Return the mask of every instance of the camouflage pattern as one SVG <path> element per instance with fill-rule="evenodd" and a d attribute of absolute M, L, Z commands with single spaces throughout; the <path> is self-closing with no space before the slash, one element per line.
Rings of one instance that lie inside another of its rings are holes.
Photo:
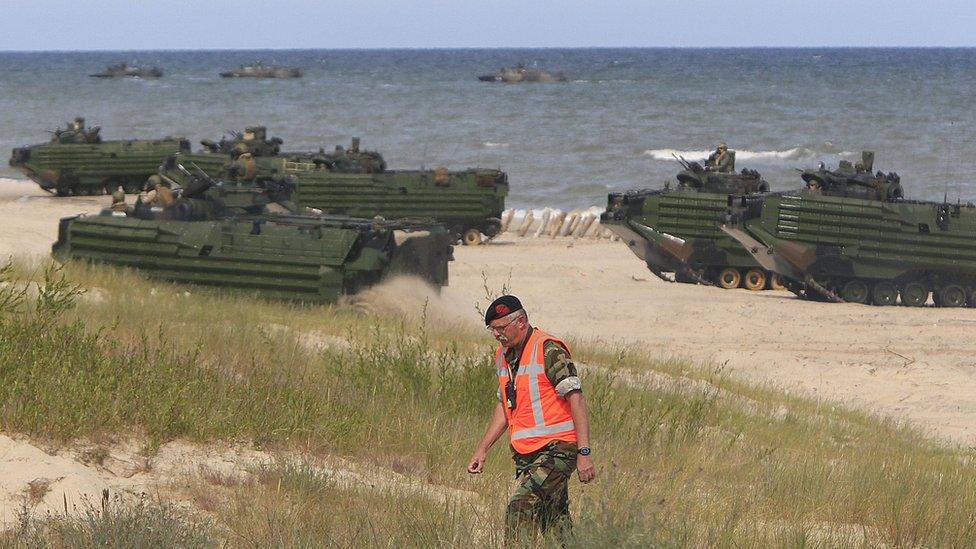
<path fill-rule="evenodd" d="M 219 75 L 224 78 L 277 78 L 281 79 L 300 78 L 303 76 L 303 70 L 298 67 L 279 67 L 272 65 L 265 65 L 261 62 L 249 65 L 240 65 L 238 69 L 230 71 L 220 72 Z"/>
<path fill-rule="evenodd" d="M 203 142 L 210 152 L 183 156 L 186 165 L 196 164 L 211 176 L 240 181 L 247 168 L 240 164 L 231 164 L 231 153 L 237 144 L 246 143 L 253 159 L 257 175 L 292 176 L 296 183 L 295 201 L 330 214 L 364 217 L 382 216 L 388 219 L 422 216 L 432 218 L 446 227 L 466 244 L 479 244 L 483 237 L 494 237 L 501 232 L 501 217 L 509 187 L 507 174 L 499 170 L 474 168 L 461 171 L 452 171 L 445 168 L 417 170 L 388 170 L 383 156 L 378 152 L 360 148 L 359 138 L 354 138 L 350 147 L 337 146 L 331 152 L 280 152 L 281 139 L 265 140 L 264 127 L 254 127 L 261 130 L 253 140 L 247 140 L 247 131 L 216 143 L 209 141 Z"/>
<path fill-rule="evenodd" d="M 897 174 L 869 174 L 870 163 L 864 163 L 865 171 L 860 174 L 849 164 L 834 171 L 822 169 L 804 172 L 805 176 L 817 175 L 824 186 L 819 191 L 804 190 L 788 193 L 775 193 L 762 198 L 738 197 L 731 201 L 728 225 L 723 229 L 739 241 L 763 265 L 785 277 L 791 290 L 803 297 L 820 300 L 895 305 L 922 306 L 931 298 L 936 305 L 951 307 L 976 306 L 976 254 L 972 246 L 976 231 L 976 205 L 969 203 L 910 201 L 901 198 L 901 185 Z"/>
<path fill-rule="evenodd" d="M 244 132 L 232 131 L 229 138 L 224 136 L 217 142 L 208 139 L 200 140 L 207 152 L 234 156 L 240 150 L 239 145 L 245 146 L 243 152 L 248 152 L 255 156 L 276 156 L 281 153 L 282 138 L 277 137 L 267 138 L 267 131 L 265 126 L 251 126 L 245 128 Z"/>
<path fill-rule="evenodd" d="M 561 72 L 552 73 L 534 68 L 527 67 L 523 64 L 519 64 L 514 67 L 505 67 L 493 73 L 482 75 L 477 78 L 481 81 L 486 82 L 519 83 L 524 82 L 563 82 L 567 81 L 566 75 Z"/>
<path fill-rule="evenodd" d="M 644 260 L 649 270 L 663 280 L 671 281 L 667 273 L 673 273 L 674 281 L 718 285 L 725 288 L 733 288 L 742 285 L 752 290 L 778 289 L 777 280 L 752 257 L 738 242 L 721 231 L 720 226 L 726 219 L 728 194 L 761 195 L 769 190 L 768 183 L 754 170 L 744 169 L 739 173 L 722 173 L 706 170 L 698 163 L 678 158 L 684 170 L 677 174 L 678 188 L 633 190 L 609 194 L 607 210 L 601 215 L 601 223 L 620 237 L 638 257 Z"/>
<path fill-rule="evenodd" d="M 118 140 L 102 141 L 99 126 L 85 128 L 83 119 L 79 117 L 63 130 L 59 128 L 53 131 L 50 142 L 14 148 L 8 164 L 20 170 L 43 189 L 59 196 L 112 193 L 120 185 L 129 193 L 135 193 L 142 189 L 146 179 L 157 171 L 160 164 L 167 156 L 179 152 L 190 152 L 189 140 L 174 137 L 152 140 Z"/>
<path fill-rule="evenodd" d="M 436 285 L 447 285 L 447 266 L 452 257 L 451 236 L 443 228 L 424 220 L 391 221 L 333 216 L 306 215 L 290 201 L 293 185 L 287 178 L 257 178 L 249 185 L 216 181 L 200 172 L 186 179 L 176 193 L 163 185 L 156 185 L 157 200 L 140 200 L 130 213 L 107 210 L 96 216 L 77 216 L 62 218 L 52 253 L 59 261 L 86 260 L 136 268 L 148 276 L 176 282 L 202 284 L 274 298 L 317 302 L 334 302 L 343 294 L 353 293 L 382 279 L 387 273 L 402 272 L 419 276 Z M 172 204 L 164 204 L 167 195 Z"/>
<path fill-rule="evenodd" d="M 156 67 L 145 67 L 131 66 L 124 62 L 109 66 L 103 71 L 98 73 L 90 74 L 89 77 L 102 78 L 126 77 L 141 78 L 158 78 L 163 76 L 162 70 Z"/>
<path fill-rule="evenodd" d="M 555 387 L 561 382 L 570 377 L 578 377 L 577 370 L 568 353 L 563 347 L 554 341 L 545 341 L 543 349 L 544 355 L 545 372 L 550 383 Z M 518 354 L 517 350 L 513 348 L 506 349 L 505 359 L 509 364 L 513 364 L 518 358 Z"/>
<path fill-rule="evenodd" d="M 568 483 L 577 465 L 577 444 L 572 442 L 554 441 L 541 449 L 530 454 L 513 453 L 516 470 L 516 486 L 506 508 L 506 540 L 510 543 L 531 543 L 539 532 L 543 534 L 551 533 L 561 541 L 565 540 L 573 527 L 569 511 Z"/>
<path fill-rule="evenodd" d="M 836 170 L 829 170 L 822 164 L 815 170 L 802 170 L 800 176 L 809 188 L 815 189 L 832 196 L 863 198 L 869 200 L 880 200 L 893 201 L 903 198 L 903 191 L 898 174 L 894 172 L 887 173 L 879 172 L 872 174 L 874 158 L 874 151 L 862 151 L 862 160 L 853 167 L 849 161 L 842 160 Z"/>
<path fill-rule="evenodd" d="M 710 170 L 722 173 L 730 173 L 734 172 L 735 151 L 726 149 L 724 155 L 721 150 L 716 150 L 707 158 L 707 169 Z"/>

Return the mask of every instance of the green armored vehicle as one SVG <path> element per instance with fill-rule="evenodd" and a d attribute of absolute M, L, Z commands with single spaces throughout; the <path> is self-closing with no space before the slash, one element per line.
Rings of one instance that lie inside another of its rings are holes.
<path fill-rule="evenodd" d="M 845 169 L 832 172 L 821 168 L 823 186 L 811 185 L 802 191 L 770 195 L 759 201 L 752 197 L 730 197 L 730 214 L 726 232 L 736 238 L 766 268 L 784 276 L 790 289 L 801 296 L 820 300 L 889 305 L 923 306 L 931 296 L 936 305 L 949 307 L 976 306 L 976 206 L 970 204 L 903 200 L 900 178 L 894 173 L 871 175 L 867 161 L 863 173 Z"/>
<path fill-rule="evenodd" d="M 223 137 L 217 142 L 205 138 L 200 142 L 208 153 L 231 155 L 245 151 L 253 156 L 275 156 L 281 153 L 282 139 L 277 137 L 268 138 L 266 127 L 262 126 L 248 126 L 243 132 L 231 131 L 231 138 Z"/>
<path fill-rule="evenodd" d="M 64 130 L 56 129 L 48 143 L 27 146 L 13 149 L 9 164 L 19 169 L 29 178 L 39 184 L 42 189 L 58 196 L 100 194 L 113 191 L 120 185 L 129 193 L 138 192 L 148 177 L 156 172 L 162 160 L 177 152 L 190 152 L 190 143 L 187 139 L 169 137 L 155 140 L 102 140 L 98 125 L 87 129 L 82 118 L 77 118 Z"/>
<path fill-rule="evenodd" d="M 448 284 L 448 263 L 452 258 L 452 238 L 443 228 L 422 220 L 387 221 L 380 218 L 370 220 L 336 216 L 309 215 L 291 202 L 292 182 L 282 178 L 258 178 L 247 185 L 215 181 L 200 172 L 187 179 L 185 187 L 171 190 L 130 207 L 121 202 L 95 216 L 74 216 L 61 219 L 57 243 L 53 244 L 52 254 L 61 261 L 80 259 L 137 268 L 148 276 L 178 282 L 208 285 L 274 298 L 327 303 L 377 282 L 390 273 L 400 272 L 418 275 L 435 285 Z"/>
<path fill-rule="evenodd" d="M 89 76 L 95 78 L 115 78 L 119 77 L 142 78 L 159 78 L 163 76 L 162 70 L 156 67 L 145 67 L 131 66 L 124 62 L 109 66 L 102 72 L 90 74 Z"/>
<path fill-rule="evenodd" d="M 332 152 L 281 152 L 279 139 L 267 140 L 263 127 L 252 127 L 242 135 L 254 137 L 250 141 L 259 145 L 255 153 L 250 153 L 249 140 L 223 140 L 219 143 L 208 141 L 203 144 L 212 152 L 181 156 L 183 164 L 196 164 L 210 175 L 245 180 L 259 174 L 291 176 L 296 180 L 295 200 L 302 205 L 319 209 L 325 213 L 358 217 L 372 217 L 378 215 L 389 219 L 407 217 L 431 217 L 446 227 L 465 244 L 474 245 L 481 243 L 484 237 L 495 237 L 501 230 L 501 218 L 508 189 L 507 175 L 500 170 L 479 168 L 456 171 L 439 168 L 432 170 L 389 170 L 380 152 L 360 149 L 360 139 L 354 138 L 349 149 L 338 146 Z M 224 149 L 232 151 L 230 155 L 221 153 Z"/>
<path fill-rule="evenodd" d="M 505 67 L 493 73 L 478 76 L 479 81 L 488 82 L 516 83 L 527 82 L 564 82 L 568 79 L 565 74 L 561 72 L 552 73 L 540 69 L 527 67 L 523 64 L 519 64 L 514 67 Z"/>
<path fill-rule="evenodd" d="M 240 65 L 238 69 L 230 71 L 220 72 L 219 75 L 224 78 L 277 78 L 281 79 L 298 78 L 303 77 L 303 72 L 301 68 L 295 67 L 279 67 L 272 65 L 266 65 L 260 62 L 250 65 Z"/>
<path fill-rule="evenodd" d="M 645 261 L 650 271 L 662 279 L 671 281 L 664 273 L 674 273 L 674 280 L 679 282 L 715 284 L 727 289 L 742 286 L 752 290 L 781 289 L 779 280 L 752 258 L 742 246 L 719 229 L 726 217 L 728 194 L 761 195 L 769 190 L 768 184 L 755 170 L 743 169 L 741 173 L 724 173 L 707 170 L 698 163 L 678 158 L 684 169 L 677 176 L 678 188 L 634 190 L 609 194 L 607 210 L 601 215 L 601 223 L 620 237 L 638 257 Z"/>

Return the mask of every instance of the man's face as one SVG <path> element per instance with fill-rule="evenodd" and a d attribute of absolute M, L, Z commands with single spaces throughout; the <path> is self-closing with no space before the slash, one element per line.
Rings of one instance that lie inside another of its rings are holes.
<path fill-rule="evenodd" d="M 487 327 L 495 339 L 504 347 L 509 347 L 519 343 L 525 331 L 525 323 L 524 318 L 520 315 L 516 315 L 514 318 L 504 317 L 492 321 Z"/>
<path fill-rule="evenodd" d="M 727 149 L 726 147 L 718 147 L 718 150 L 720 154 L 725 153 Z"/>

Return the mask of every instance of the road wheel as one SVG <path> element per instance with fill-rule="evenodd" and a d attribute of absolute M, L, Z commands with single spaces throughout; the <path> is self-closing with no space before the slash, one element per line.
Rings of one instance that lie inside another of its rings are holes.
<path fill-rule="evenodd" d="M 875 284 L 871 291 L 871 300 L 874 305 L 883 306 L 887 306 L 894 305 L 897 300 L 897 290 L 893 284 L 889 282 L 883 281 Z"/>
<path fill-rule="evenodd" d="M 717 277 L 717 281 L 720 287 L 727 289 L 731 289 L 739 287 L 742 278 L 740 273 L 737 269 L 729 267 L 722 270 Z"/>
<path fill-rule="evenodd" d="M 859 279 L 852 279 L 845 283 L 841 290 L 841 297 L 844 301 L 852 303 L 866 303 L 869 293 L 868 287 L 865 282 Z"/>
<path fill-rule="evenodd" d="M 788 289 L 781 276 L 777 273 L 771 273 L 770 277 L 770 289 L 776 291 L 787 291 Z"/>
<path fill-rule="evenodd" d="M 470 228 L 463 233 L 462 237 L 462 241 L 464 245 L 473 246 L 482 244 L 482 234 L 479 230 L 474 228 Z"/>
<path fill-rule="evenodd" d="M 924 306 L 928 298 L 929 291 L 922 283 L 916 282 L 908 282 L 901 291 L 901 304 L 905 306 L 915 307 Z"/>
<path fill-rule="evenodd" d="M 966 295 L 965 290 L 960 286 L 951 284 L 946 286 L 945 286 L 939 291 L 940 301 L 940 306 L 945 307 L 964 307 L 966 304 Z"/>
<path fill-rule="evenodd" d="M 968 295 L 968 306 L 971 307 L 976 307 L 976 289 L 972 289 Z"/>
<path fill-rule="evenodd" d="M 760 291 L 765 289 L 767 280 L 766 272 L 760 269 L 751 269 L 745 273 L 743 280 L 743 284 L 745 288 L 754 291 Z"/>

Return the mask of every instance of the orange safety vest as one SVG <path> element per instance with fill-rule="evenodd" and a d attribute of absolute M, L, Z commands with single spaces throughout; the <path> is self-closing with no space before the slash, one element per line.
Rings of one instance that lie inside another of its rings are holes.
<path fill-rule="evenodd" d="M 503 405 L 508 423 L 512 447 L 518 453 L 527 454 L 537 450 L 554 440 L 577 442 L 577 435 L 568 402 L 557 394 L 545 371 L 544 345 L 548 341 L 554 341 L 569 351 L 568 344 L 535 327 L 521 354 L 515 379 L 516 405 L 514 410 L 510 409 L 505 398 L 505 387 L 511 376 L 511 371 L 505 357 L 505 348 L 500 346 L 496 352 L 496 365 Z"/>

